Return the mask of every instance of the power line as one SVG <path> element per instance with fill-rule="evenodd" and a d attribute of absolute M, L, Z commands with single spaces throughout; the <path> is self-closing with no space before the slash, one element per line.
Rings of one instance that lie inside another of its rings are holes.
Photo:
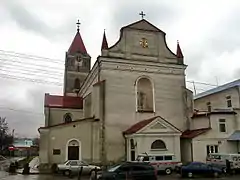
<path fill-rule="evenodd" d="M 0 78 L 7 79 L 18 80 L 27 82 L 31 82 L 39 84 L 47 85 L 62 86 L 63 86 L 63 83 L 58 82 L 44 81 L 46 80 L 37 79 L 33 79 L 24 77 L 20 77 L 6 74 L 0 73 Z"/>
<path fill-rule="evenodd" d="M 38 56 L 32 55 L 21 53 L 16 52 L 12 51 L 8 51 L 2 50 L 0 48 L 0 52 L 3 52 L 1 53 L 0 54 L 1 55 L 10 56 L 15 57 L 32 59 L 37 60 L 43 61 L 43 59 L 48 60 L 49 60 L 53 63 L 61 63 L 63 62 L 60 62 L 64 60 L 56 59 L 49 58 Z"/>
<path fill-rule="evenodd" d="M 45 74 L 39 74 L 31 72 L 24 72 L 18 71 L 14 70 L 16 71 L 11 70 L 7 70 L 0 68 L 0 72 L 3 71 L 1 72 L 6 72 L 8 74 L 13 74 L 17 75 L 15 74 L 23 75 L 32 76 L 37 77 L 35 76 L 39 77 L 40 76 L 44 78 L 55 79 L 61 79 L 55 76 L 56 77 L 54 77 L 47 74 L 46 73 L 47 77 L 46 76 L 44 77 Z"/>
<path fill-rule="evenodd" d="M 201 82 L 191 81 L 187 81 L 185 82 L 192 83 L 205 85 L 218 87 L 217 86 L 217 85 L 207 83 Z"/>
<path fill-rule="evenodd" d="M 8 110 L 13 111 L 21 112 L 33 114 L 41 116 L 44 116 L 44 113 L 37 112 L 33 112 L 19 109 L 12 108 L 6 107 L 1 107 L 0 105 L 0 109 Z"/>
<path fill-rule="evenodd" d="M 46 70 L 34 69 L 27 69 L 23 67 L 19 66 L 15 67 L 7 66 L 2 67 L 4 68 L 0 68 L 0 70 L 7 71 L 11 71 L 9 72 L 16 71 L 27 72 L 31 74 L 32 73 L 38 74 L 47 75 L 53 76 L 57 78 L 57 77 L 62 76 L 60 77 L 64 76 L 64 73 L 52 73 Z"/>
<path fill-rule="evenodd" d="M 59 69 L 60 71 L 60 68 L 55 66 L 50 66 L 50 64 L 47 65 L 49 66 L 34 63 L 24 62 L 14 60 L 10 59 L 0 58 L 1 63 L 4 62 L 10 62 L 8 61 L 14 62 L 19 64 L 23 64 L 22 63 L 26 65 L 32 66 L 36 66 L 46 68 L 52 68 Z M 63 66 L 65 65 L 63 64 L 62 64 Z M 62 70 L 63 70 L 62 68 L 61 71 Z"/>
<path fill-rule="evenodd" d="M 1 58 L 0 60 L 0 64 L 4 66 L 5 67 L 13 68 L 17 68 L 21 67 L 27 69 L 25 70 L 29 70 L 31 68 L 36 70 L 50 72 L 50 73 L 63 74 L 63 73 L 59 71 L 64 71 L 64 68 L 60 70 L 59 68 L 59 70 L 57 69 L 58 67 L 50 69 L 42 68 L 36 68 L 40 66 L 36 65 L 31 65 L 30 63 L 30 65 L 26 63 L 24 63 L 24 65 L 20 62 L 16 64 L 17 63 L 7 62 L 1 62 Z M 32 66 L 34 67 L 31 67 Z"/>

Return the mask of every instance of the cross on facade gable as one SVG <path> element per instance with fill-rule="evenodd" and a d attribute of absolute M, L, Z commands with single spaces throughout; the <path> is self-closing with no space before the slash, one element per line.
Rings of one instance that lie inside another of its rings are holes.
<path fill-rule="evenodd" d="M 79 32 L 80 25 L 81 23 L 80 24 L 79 19 L 76 24 L 77 26 L 77 31 Z"/>
<path fill-rule="evenodd" d="M 143 13 L 145 12 L 141 11 L 139 14 L 142 18 L 143 19 L 145 18 L 143 17 L 147 15 Z"/>

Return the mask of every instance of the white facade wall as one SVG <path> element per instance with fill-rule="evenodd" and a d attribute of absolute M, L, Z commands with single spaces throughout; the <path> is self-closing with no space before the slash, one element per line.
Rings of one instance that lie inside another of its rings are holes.
<path fill-rule="evenodd" d="M 196 137 L 192 140 L 193 148 L 193 160 L 196 161 L 200 161 L 204 162 L 206 161 L 207 151 L 207 145 L 217 145 L 218 147 L 218 152 L 225 153 L 238 153 L 237 143 L 228 141 L 227 140 L 231 134 L 235 131 L 236 121 L 236 116 L 233 114 L 216 114 L 214 115 L 210 115 L 210 119 L 211 127 L 212 129 L 207 132 Z M 219 127 L 219 119 L 225 119 L 226 121 L 226 132 L 220 132 Z M 204 118 L 195 118 L 197 119 L 192 120 L 196 122 L 199 120 L 199 122 L 204 122 Z M 205 117 L 205 121 L 207 122 L 209 118 Z M 200 124 L 202 123 L 197 123 Z"/>
<path fill-rule="evenodd" d="M 226 97 L 229 96 L 231 96 L 232 106 L 234 108 L 240 108 L 240 100 L 239 87 L 235 87 L 216 93 L 200 98 L 194 100 L 194 108 L 196 109 L 203 110 L 207 110 L 207 105 L 205 105 L 209 102 L 211 102 L 211 105 L 212 109 L 228 109 L 227 105 L 227 101 Z"/>

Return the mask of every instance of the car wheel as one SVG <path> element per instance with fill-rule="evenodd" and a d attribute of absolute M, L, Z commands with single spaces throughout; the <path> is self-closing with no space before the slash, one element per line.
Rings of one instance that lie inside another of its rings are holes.
<path fill-rule="evenodd" d="M 213 175 L 216 179 L 219 175 L 219 173 L 218 172 L 214 172 Z"/>
<path fill-rule="evenodd" d="M 194 177 L 193 176 L 193 175 L 190 171 L 188 174 L 189 179 L 190 178 Z"/>
<path fill-rule="evenodd" d="M 70 176 L 71 172 L 70 170 L 66 170 L 65 172 L 64 170 L 64 175 L 66 176 Z"/>
<path fill-rule="evenodd" d="M 168 176 L 169 175 L 172 173 L 172 169 L 171 168 L 167 168 L 166 170 L 165 168 L 165 172 Z"/>

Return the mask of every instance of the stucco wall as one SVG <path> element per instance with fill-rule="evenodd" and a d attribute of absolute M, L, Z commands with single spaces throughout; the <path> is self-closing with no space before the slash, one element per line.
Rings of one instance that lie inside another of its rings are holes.
<path fill-rule="evenodd" d="M 191 119 L 191 124 L 190 122 L 191 126 L 190 124 L 190 129 L 197 129 L 206 128 L 210 128 L 211 126 L 210 117 L 208 116 L 200 116 L 202 117 L 198 117 Z"/>
<path fill-rule="evenodd" d="M 179 136 L 169 135 L 168 136 L 166 135 L 160 137 L 160 135 L 152 135 L 148 136 L 147 135 L 143 136 L 138 136 L 134 138 L 138 145 L 136 149 L 136 155 L 138 154 L 145 153 L 145 152 L 149 154 L 161 154 L 166 153 L 175 154 L 177 160 L 180 161 L 181 159 L 180 141 L 180 137 Z M 151 144 L 156 140 L 160 140 L 164 141 L 165 144 L 167 149 L 166 151 L 159 151 L 151 150 Z"/>
<path fill-rule="evenodd" d="M 122 138 L 122 132 L 139 121 L 159 115 L 180 129 L 185 131 L 186 125 L 186 117 L 184 113 L 183 92 L 183 86 L 185 86 L 185 78 L 183 69 L 176 69 L 180 74 L 170 74 L 153 73 L 151 67 L 143 64 L 140 66 L 129 65 L 124 69 L 145 68 L 148 70 L 135 71 L 125 70 L 117 70 L 121 64 L 103 64 L 103 70 L 101 71 L 101 75 L 106 81 L 106 130 L 107 154 L 109 159 L 115 159 L 124 155 L 124 146 Z M 154 89 L 155 113 L 140 113 L 136 112 L 136 79 L 144 75 L 148 76 L 153 81 Z M 108 69 L 111 66 L 116 69 Z"/>
<path fill-rule="evenodd" d="M 196 99 L 194 101 L 194 106 L 196 109 L 203 110 L 207 110 L 207 102 L 211 102 L 211 105 L 212 109 L 217 108 L 225 109 L 229 107 L 227 107 L 227 102 L 226 98 L 227 96 L 231 96 L 232 106 L 234 108 L 238 108 L 240 107 L 239 100 L 239 93 L 237 88 L 232 88 L 224 91 L 222 91 L 218 93 L 212 94 L 208 96 L 202 98 Z"/>
<path fill-rule="evenodd" d="M 181 158 L 182 162 L 191 162 L 192 160 L 192 140 L 190 139 L 181 139 L 180 143 L 181 145 Z"/>
<path fill-rule="evenodd" d="M 206 159 L 207 151 L 206 146 L 209 145 L 218 145 L 218 148 L 219 152 L 226 153 L 237 153 L 237 145 L 235 142 L 231 142 L 227 141 L 227 140 L 231 134 L 235 131 L 236 122 L 235 115 L 227 115 L 225 114 L 219 115 L 215 114 L 217 115 L 211 115 L 210 117 L 211 127 L 212 129 L 208 131 L 208 132 L 198 136 L 197 137 L 193 139 L 193 160 L 198 161 L 205 161 Z M 220 132 L 219 129 L 219 119 L 225 119 L 226 121 L 226 132 Z"/>
<path fill-rule="evenodd" d="M 72 115 L 72 119 L 73 121 L 75 120 L 84 118 L 83 115 L 83 110 L 81 109 L 70 109 L 54 108 L 50 108 L 49 119 L 50 119 L 49 123 L 49 127 L 50 126 L 58 124 L 64 123 L 64 116 L 66 113 L 70 113 Z"/>
<path fill-rule="evenodd" d="M 79 140 L 81 145 L 80 146 L 81 151 L 80 158 L 87 161 L 94 162 L 98 162 L 100 157 L 99 156 L 99 122 L 92 122 L 87 120 L 81 122 L 71 123 L 67 125 L 63 126 L 58 126 L 50 128 L 49 131 L 48 135 L 41 139 L 41 142 L 48 141 L 49 141 L 48 148 L 48 163 L 61 163 L 65 161 L 67 157 L 66 154 L 67 149 L 66 151 L 67 142 L 72 139 L 77 139 Z M 53 155 L 53 149 L 60 149 L 62 154 L 58 155 Z M 43 148 L 40 144 L 40 149 Z M 43 157 L 40 153 L 40 158 Z M 45 153 L 42 150 L 41 153 Z"/>

